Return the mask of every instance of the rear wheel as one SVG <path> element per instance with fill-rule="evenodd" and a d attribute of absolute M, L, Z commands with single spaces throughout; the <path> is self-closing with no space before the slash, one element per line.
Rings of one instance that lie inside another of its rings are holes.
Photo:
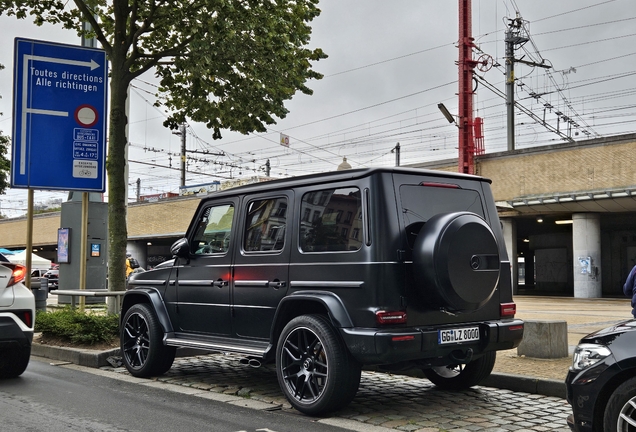
<path fill-rule="evenodd" d="M 135 377 L 146 377 L 160 375 L 169 370 L 174 360 L 176 348 L 165 346 L 163 342 L 163 331 L 154 312 L 148 304 L 135 304 L 127 311 L 124 317 L 120 334 L 120 342 L 123 362 L 127 370 Z"/>
<path fill-rule="evenodd" d="M 361 367 L 351 356 L 333 327 L 325 317 L 318 315 L 307 315 L 297 317 L 288 323 L 281 333 L 276 354 L 276 366 L 279 385 L 292 406 L 304 414 L 317 415 L 342 408 L 351 402 L 358 389 L 361 373 Z"/>
<path fill-rule="evenodd" d="M 489 376 L 493 369 L 496 358 L 496 351 L 491 351 L 486 353 L 482 356 L 466 364 L 454 364 L 422 370 L 426 377 L 438 387 L 445 390 L 462 390 L 476 385 Z"/>
<path fill-rule="evenodd" d="M 626 381 L 617 388 L 611 395 L 605 410 L 603 421 L 604 425 L 603 430 L 607 432 L 615 432 L 632 431 L 636 430 L 636 376 Z"/>
<path fill-rule="evenodd" d="M 28 365 L 30 357 L 31 347 L 29 346 L 24 347 L 14 346 L 13 347 L 6 349 L 0 357 L 0 378 L 14 378 L 20 376 L 26 369 Z"/>

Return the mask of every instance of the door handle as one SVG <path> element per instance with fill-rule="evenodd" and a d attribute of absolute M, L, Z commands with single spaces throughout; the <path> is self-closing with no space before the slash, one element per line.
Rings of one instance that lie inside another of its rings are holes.
<path fill-rule="evenodd" d="M 228 281 L 225 281 L 221 279 L 220 279 L 216 281 L 213 281 L 212 285 L 219 288 L 223 287 L 228 286 Z"/>
<path fill-rule="evenodd" d="M 286 282 L 284 281 L 271 281 L 267 283 L 268 287 L 271 287 L 277 289 L 282 288 L 286 286 Z"/>

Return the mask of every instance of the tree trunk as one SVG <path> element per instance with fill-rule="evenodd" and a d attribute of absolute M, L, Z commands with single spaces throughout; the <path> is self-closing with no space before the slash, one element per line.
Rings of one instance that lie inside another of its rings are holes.
<path fill-rule="evenodd" d="M 108 231 L 108 285 L 109 291 L 124 291 L 126 282 L 125 271 L 125 265 L 127 241 L 127 225 L 126 168 L 126 151 L 127 141 L 126 130 L 127 118 L 126 114 L 127 90 L 130 79 L 128 71 L 124 70 L 125 54 L 114 49 L 110 59 L 111 63 L 110 97 L 108 154 L 106 164 L 108 179 Z M 108 303 L 108 313 L 112 314 L 120 312 L 116 301 Z"/>

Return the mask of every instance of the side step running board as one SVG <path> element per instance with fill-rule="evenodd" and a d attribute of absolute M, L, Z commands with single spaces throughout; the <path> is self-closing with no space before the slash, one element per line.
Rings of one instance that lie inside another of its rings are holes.
<path fill-rule="evenodd" d="M 236 345 L 224 343 L 207 342 L 176 338 L 167 338 L 165 341 L 166 345 L 170 346 L 181 347 L 205 350 L 212 350 L 237 353 L 258 356 L 263 356 L 267 351 L 267 346 L 260 347 L 240 345 Z"/>

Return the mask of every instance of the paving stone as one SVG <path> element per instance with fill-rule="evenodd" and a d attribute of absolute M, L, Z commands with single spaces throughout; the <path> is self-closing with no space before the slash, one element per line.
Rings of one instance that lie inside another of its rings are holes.
<path fill-rule="evenodd" d="M 488 387 L 477 387 L 458 392 L 450 392 L 439 390 L 425 379 L 363 371 L 359 392 L 348 407 L 331 415 L 370 425 L 379 425 L 397 430 L 411 432 L 468 431 L 472 432 L 545 431 L 564 432 L 568 430 L 565 419 L 572 410 L 564 399 L 510 391 Z M 176 359 L 173 366 L 166 374 L 153 380 L 148 380 L 213 392 L 247 397 L 263 406 L 270 406 L 296 413 L 283 395 L 279 387 L 274 368 L 265 366 L 255 369 L 239 364 L 236 356 L 215 354 L 209 355 Z M 126 370 L 110 368 L 111 373 L 127 374 Z"/>

